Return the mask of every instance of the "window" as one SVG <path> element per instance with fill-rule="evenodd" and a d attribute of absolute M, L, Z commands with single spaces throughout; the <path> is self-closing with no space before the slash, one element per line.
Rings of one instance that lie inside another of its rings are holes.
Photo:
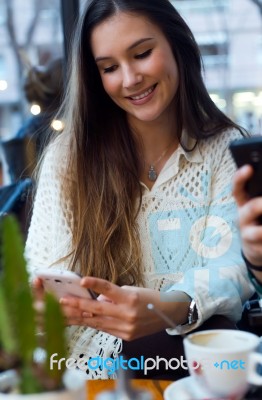
<path fill-rule="evenodd" d="M 4 24 L 6 19 L 6 13 L 4 5 L 1 1 L 0 4 L 0 26 Z"/>
<path fill-rule="evenodd" d="M 220 10 L 225 8 L 229 6 L 229 0 L 173 0 L 172 3 L 178 10 L 183 11 L 191 11 L 191 12 L 200 10 L 201 12 L 206 11 L 208 12 L 211 9 L 215 9 L 213 8 L 220 9 Z"/>
<path fill-rule="evenodd" d="M 6 68 L 6 64 L 4 55 L 0 54 L 0 80 L 2 80 L 6 79 L 6 75 L 7 73 Z"/>
<path fill-rule="evenodd" d="M 52 9 L 54 5 L 54 1 L 52 0 L 41 0 L 41 8 L 44 9 L 48 9 L 48 8 Z"/>
<path fill-rule="evenodd" d="M 196 35 L 196 39 L 199 45 L 202 56 L 203 57 L 204 65 L 210 67 L 215 67 L 221 65 L 225 65 L 228 61 L 228 57 L 229 49 L 227 37 L 222 31 L 218 33 L 200 34 Z"/>
<path fill-rule="evenodd" d="M 205 65 L 212 66 L 223 65 L 227 63 L 228 59 L 228 51 L 226 43 L 222 45 L 221 44 L 213 43 L 214 44 L 210 44 L 200 45 L 200 49 L 203 59 Z"/>
<path fill-rule="evenodd" d="M 15 136 L 17 131 L 23 122 L 28 117 L 29 109 L 28 104 L 24 99 L 22 87 L 25 74 L 29 60 L 32 65 L 46 64 L 51 59 L 63 55 L 63 39 L 60 12 L 60 0 L 41 0 L 39 3 L 34 0 L 18 0 L 11 2 L 0 0 L 0 106 L 0 137 L 10 136 Z M 10 6 L 9 19 L 7 22 L 6 5 Z M 7 29 L 12 29 L 15 35 L 10 35 Z M 17 48 L 21 48 L 24 52 L 18 52 Z"/>

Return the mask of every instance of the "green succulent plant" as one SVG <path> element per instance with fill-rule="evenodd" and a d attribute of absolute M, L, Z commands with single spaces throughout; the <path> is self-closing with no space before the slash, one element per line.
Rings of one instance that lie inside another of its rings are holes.
<path fill-rule="evenodd" d="M 45 294 L 42 311 L 35 309 L 35 301 L 30 284 L 24 256 L 24 244 L 19 225 L 15 218 L 9 215 L 1 218 L 0 225 L 0 310 L 0 370 L 14 369 L 18 372 L 20 393 L 27 394 L 59 389 L 62 387 L 62 376 L 64 372 L 63 368 L 49 369 L 50 356 L 54 353 L 58 353 L 59 358 L 66 357 L 66 347 L 64 318 L 58 302 L 51 294 Z M 45 356 L 42 362 L 37 361 L 35 356 L 38 349 L 44 351 Z"/>

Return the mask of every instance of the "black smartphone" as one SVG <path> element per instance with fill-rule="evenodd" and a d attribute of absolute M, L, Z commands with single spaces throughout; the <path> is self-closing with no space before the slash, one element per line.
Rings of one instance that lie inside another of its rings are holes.
<path fill-rule="evenodd" d="M 246 185 L 246 190 L 250 197 L 262 196 L 262 136 L 253 136 L 253 137 L 236 140 L 231 142 L 229 148 L 233 157 L 238 168 L 242 166 L 247 164 L 252 166 L 254 171 L 253 175 L 249 180 Z"/>

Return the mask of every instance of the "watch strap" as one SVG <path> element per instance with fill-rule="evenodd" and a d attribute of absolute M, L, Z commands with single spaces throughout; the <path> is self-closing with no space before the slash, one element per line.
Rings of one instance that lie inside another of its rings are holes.
<path fill-rule="evenodd" d="M 260 298 L 262 298 L 262 282 L 258 281 L 258 280 L 253 274 L 251 270 L 248 270 L 248 274 L 249 278 L 253 285 Z"/>

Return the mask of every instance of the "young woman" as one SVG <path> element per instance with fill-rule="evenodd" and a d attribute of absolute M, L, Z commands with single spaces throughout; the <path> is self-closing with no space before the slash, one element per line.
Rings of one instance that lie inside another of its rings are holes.
<path fill-rule="evenodd" d="M 70 353 L 73 358 L 116 357 L 122 348 L 126 357 L 178 357 L 183 354 L 181 333 L 209 327 L 234 327 L 234 323 L 241 317 L 242 303 L 251 293 L 240 250 L 238 234 L 235 224 L 236 211 L 231 192 L 231 182 L 234 171 L 234 165 L 227 148 L 230 141 L 241 136 L 241 129 L 222 113 L 211 100 L 202 80 L 200 53 L 191 31 L 168 0 L 95 0 L 88 3 L 79 23 L 73 46 L 71 75 L 64 107 L 65 130 L 48 149 L 41 168 L 33 215 L 27 243 L 27 255 L 30 267 L 61 267 L 79 272 L 83 275 L 82 286 L 93 289 L 99 296 L 99 301 L 68 298 L 61 299 L 69 325 Z M 155 313 L 146 308 L 149 302 L 173 321 L 173 329 Z M 105 367 L 87 369 L 88 377 L 108 377 Z M 181 376 L 186 370 L 171 371 L 173 379 Z M 161 371 L 152 370 L 152 375 L 159 376 L 167 371 L 163 367 Z M 42 286 L 38 279 L 36 287 Z"/>

